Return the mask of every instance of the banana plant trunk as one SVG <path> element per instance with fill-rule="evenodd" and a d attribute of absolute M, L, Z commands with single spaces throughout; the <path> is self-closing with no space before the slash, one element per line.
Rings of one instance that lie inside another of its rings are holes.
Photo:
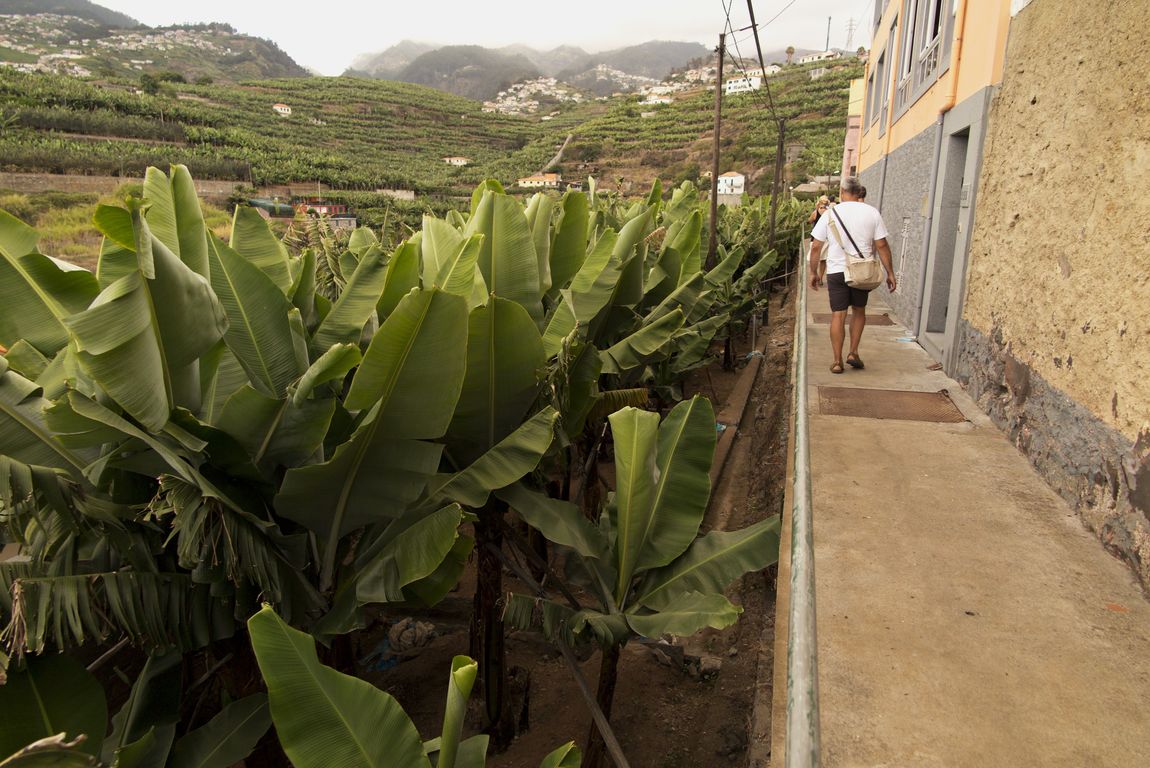
<path fill-rule="evenodd" d="M 618 667 L 621 649 L 621 645 L 613 645 L 608 649 L 603 649 L 597 687 L 596 700 L 605 717 L 610 720 L 614 695 L 617 681 Z M 606 749 L 606 745 L 596 725 L 592 721 L 588 737 L 584 768 L 611 768 L 611 760 Z"/>
<path fill-rule="evenodd" d="M 515 725 L 508 704 L 508 673 L 505 648 L 505 632 L 499 605 L 502 595 L 503 564 L 498 554 L 503 547 L 502 519 L 506 508 L 503 503 L 493 499 L 480 510 L 474 526 L 477 552 L 477 580 L 470 634 L 470 655 L 480 660 L 479 679 L 484 704 L 482 730 L 491 736 L 491 749 L 499 753 L 508 747 L 515 732 Z"/>

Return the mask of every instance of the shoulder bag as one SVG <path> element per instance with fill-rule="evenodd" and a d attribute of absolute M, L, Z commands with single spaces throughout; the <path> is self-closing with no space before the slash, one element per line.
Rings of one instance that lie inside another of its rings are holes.
<path fill-rule="evenodd" d="M 884 274 L 880 261 L 873 256 L 864 256 L 843 223 L 838 213 L 832 208 L 830 212 L 838 223 L 838 228 L 833 220 L 827 223 L 838 244 L 846 256 L 846 266 L 844 274 L 844 280 L 849 287 L 861 290 L 868 291 L 875 289 L 884 282 Z M 849 253 L 843 245 L 838 231 L 840 227 L 845 234 L 855 250 L 854 254 Z"/>

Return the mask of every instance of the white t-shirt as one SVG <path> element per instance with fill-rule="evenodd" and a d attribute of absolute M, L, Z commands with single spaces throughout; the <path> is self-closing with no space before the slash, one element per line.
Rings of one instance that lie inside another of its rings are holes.
<path fill-rule="evenodd" d="M 846 249 L 853 253 L 855 248 L 833 215 L 837 213 L 842 222 L 861 251 L 862 255 L 868 257 L 872 255 L 875 240 L 888 238 L 889 234 L 881 215 L 877 209 L 865 203 L 854 201 L 845 201 L 839 203 L 821 217 L 812 231 L 812 238 L 825 244 L 826 252 L 827 274 L 844 272 L 846 265 L 846 255 L 833 234 L 829 232 L 828 223 L 834 219 L 838 235 Z"/>

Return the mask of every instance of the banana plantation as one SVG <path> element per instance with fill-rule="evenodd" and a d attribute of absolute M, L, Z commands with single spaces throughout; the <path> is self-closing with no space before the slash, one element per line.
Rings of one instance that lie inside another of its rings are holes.
<path fill-rule="evenodd" d="M 237 207 L 227 241 L 207 230 L 189 171 L 148 169 L 141 196 L 98 209 L 92 222 L 103 236 L 94 272 L 39 253 L 37 231 L 0 210 L 0 704 L 0 766 L 201 767 L 483 766 L 525 730 L 527 708 L 505 647 L 510 634 L 531 633 L 570 669 L 568 697 L 593 716 L 591 732 L 572 732 L 531 758 L 540 767 L 625 765 L 610 719 L 642 710 L 642 701 L 612 699 L 625 645 L 731 626 L 742 611 L 723 594 L 731 583 L 776 561 L 779 518 L 703 534 L 717 434 L 715 405 L 704 396 L 683 397 L 683 382 L 709 365 L 766 301 L 766 278 L 779 272 L 802 212 L 780 204 L 779 248 L 768 249 L 765 201 L 722 212 L 717 253 L 708 259 L 703 203 L 691 184 L 631 201 L 595 189 L 520 201 L 491 180 L 474 189 L 469 208 L 432 217 L 402 243 L 362 227 L 343 240 L 276 237 L 253 208 Z M 434 692 L 442 717 L 434 731 L 418 730 L 402 699 L 360 676 L 361 637 L 380 621 L 425 616 L 453 592 L 471 599 L 467 650 L 421 684 Z M 578 661 L 598 658 L 598 690 L 583 677 Z"/>

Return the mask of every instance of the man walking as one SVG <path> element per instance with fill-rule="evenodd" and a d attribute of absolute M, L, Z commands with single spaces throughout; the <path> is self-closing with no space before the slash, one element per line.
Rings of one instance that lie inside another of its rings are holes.
<path fill-rule="evenodd" d="M 855 369 L 865 368 L 858 351 L 865 324 L 865 310 L 869 292 L 850 287 L 845 283 L 846 255 L 844 247 L 853 253 L 856 244 L 862 256 L 869 258 L 877 251 L 886 272 L 886 287 L 894 293 L 896 285 L 890 249 L 886 239 L 889 233 L 878 210 L 862 202 L 867 192 L 856 177 L 844 180 L 840 190 L 842 201 L 820 218 L 813 231 L 809 260 L 810 286 L 817 291 L 820 283 L 819 266 L 821 250 L 826 247 L 826 280 L 832 315 L 830 334 L 834 362 L 831 368 L 832 373 L 843 374 L 843 349 L 847 309 L 852 308 L 850 327 L 850 349 L 845 362 Z M 829 233 L 831 223 L 837 231 Z"/>

